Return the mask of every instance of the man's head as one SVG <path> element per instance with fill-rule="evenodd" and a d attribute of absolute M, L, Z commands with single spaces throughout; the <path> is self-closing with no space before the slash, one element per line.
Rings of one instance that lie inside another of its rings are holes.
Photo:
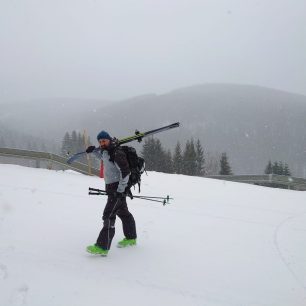
<path fill-rule="evenodd" d="M 109 146 L 112 139 L 110 135 L 106 131 L 102 131 L 97 135 L 97 139 L 99 143 L 101 148 L 103 149 L 107 149 Z"/>

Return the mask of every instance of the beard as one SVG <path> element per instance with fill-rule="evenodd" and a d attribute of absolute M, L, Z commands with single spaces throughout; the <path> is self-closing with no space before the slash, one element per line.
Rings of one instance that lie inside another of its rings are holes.
<path fill-rule="evenodd" d="M 100 148 L 103 150 L 105 150 L 110 146 L 106 145 L 100 145 Z"/>

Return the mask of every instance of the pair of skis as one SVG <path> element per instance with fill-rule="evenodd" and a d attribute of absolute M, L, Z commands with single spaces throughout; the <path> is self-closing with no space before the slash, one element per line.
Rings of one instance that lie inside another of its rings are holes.
<path fill-rule="evenodd" d="M 145 132 L 140 132 L 137 130 L 135 131 L 135 135 L 121 139 L 116 141 L 117 145 L 121 145 L 136 140 L 139 142 L 141 142 L 143 138 L 151 135 L 155 134 L 171 129 L 178 127 L 179 127 L 180 123 L 178 122 L 176 122 L 176 123 L 156 129 Z M 83 156 L 88 153 L 85 152 L 87 151 L 82 151 L 84 152 L 80 152 L 73 155 L 67 160 L 67 163 L 70 164 L 82 156 Z M 94 151 L 98 151 L 101 149 L 96 147 Z"/>

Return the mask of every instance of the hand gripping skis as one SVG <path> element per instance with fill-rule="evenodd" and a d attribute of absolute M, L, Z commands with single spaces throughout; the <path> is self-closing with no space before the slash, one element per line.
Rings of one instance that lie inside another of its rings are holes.
<path fill-rule="evenodd" d="M 145 132 L 140 132 L 137 130 L 135 131 L 135 135 L 121 139 L 122 140 L 116 140 L 116 142 L 118 146 L 124 144 L 137 140 L 139 142 L 141 142 L 143 138 L 148 136 L 162 132 L 168 130 L 178 127 L 179 127 L 180 123 L 176 121 L 176 123 L 156 129 Z M 68 164 L 70 164 L 82 156 L 88 154 L 84 151 L 75 154 L 70 157 L 67 161 Z M 96 147 L 94 151 L 98 151 L 101 149 Z"/>

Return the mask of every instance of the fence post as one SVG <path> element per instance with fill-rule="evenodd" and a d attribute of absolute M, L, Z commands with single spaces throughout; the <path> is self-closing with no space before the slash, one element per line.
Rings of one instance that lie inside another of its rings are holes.
<path fill-rule="evenodd" d="M 40 160 L 38 159 L 36 159 L 36 168 L 40 168 Z"/>

